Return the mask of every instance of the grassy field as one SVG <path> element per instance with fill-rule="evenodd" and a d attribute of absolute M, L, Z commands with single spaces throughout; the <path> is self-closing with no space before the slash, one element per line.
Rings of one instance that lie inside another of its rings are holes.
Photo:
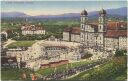
<path fill-rule="evenodd" d="M 27 79 L 30 80 L 30 78 L 29 74 L 33 73 L 33 71 L 29 69 L 25 69 L 11 68 L 2 68 L 1 71 L 1 75 L 2 73 L 1 78 L 3 80 L 21 80 L 21 77 L 22 73 L 26 73 L 27 75 Z M 86 64 L 91 62 L 84 62 L 80 61 L 82 62 L 76 62 L 68 65 L 68 68 L 67 67 L 67 65 L 62 65 L 57 67 L 56 70 L 57 71 L 65 71 L 66 69 L 71 68 L 82 65 L 82 64 Z M 46 69 L 41 69 L 35 72 L 34 73 L 38 75 L 38 74 L 41 75 L 49 75 L 49 74 L 54 72 L 54 68 L 48 68 Z"/>
<path fill-rule="evenodd" d="M 95 81 L 102 81 L 107 80 L 105 81 L 110 80 L 123 80 L 124 81 L 127 77 L 127 73 L 126 72 L 127 66 L 126 65 L 127 61 L 125 56 L 121 56 L 123 57 L 117 57 L 113 58 L 113 60 L 108 62 L 108 63 L 105 64 L 100 66 L 100 67 L 95 68 L 87 71 L 85 72 L 83 72 L 76 76 L 70 79 L 73 80 L 80 80 Z"/>
<path fill-rule="evenodd" d="M 27 74 L 28 79 L 30 79 L 29 74 L 34 72 L 32 72 L 32 71 L 28 69 L 24 69 L 12 68 L 2 68 L 1 71 L 1 79 L 4 80 L 21 80 L 21 76 L 23 72 Z"/>
<path fill-rule="evenodd" d="M 70 80 L 78 80 L 97 81 L 112 80 L 119 80 L 124 81 L 127 77 L 127 72 L 126 68 L 127 70 L 126 62 L 127 64 L 126 59 L 126 57 L 124 56 L 122 57 L 117 57 L 112 59 L 114 60 L 109 61 L 106 63 L 98 67 L 92 69 L 85 72 L 83 72 L 74 77 L 69 79 Z M 24 73 L 24 71 L 27 75 L 27 79 L 30 80 L 29 74 L 30 74 L 34 72 L 28 69 L 23 69 L 11 68 L 7 68 L 9 69 L 2 68 L 1 71 L 1 75 L 2 73 L 1 78 L 3 80 L 20 80 L 21 78 L 22 73 Z M 71 63 L 67 65 L 65 65 L 67 64 L 56 67 L 56 72 L 59 71 L 64 71 L 68 69 L 69 68 L 71 68 L 85 64 L 92 63 L 92 61 L 90 62 L 80 61 L 82 62 L 76 62 L 71 64 Z M 46 69 L 41 69 L 35 72 L 34 73 L 41 75 L 49 75 L 49 74 L 54 72 L 55 68 L 48 68 Z"/>
<path fill-rule="evenodd" d="M 9 48 L 13 48 L 22 47 L 29 47 L 33 45 L 36 41 L 16 41 L 18 42 L 14 42 L 6 46 Z"/>
<path fill-rule="evenodd" d="M 115 78 L 114 80 L 121 81 L 125 80 L 127 77 L 126 73 L 127 75 L 127 70 L 123 72 L 123 73 L 116 77 Z"/>
<path fill-rule="evenodd" d="M 55 68 L 52 68 L 40 69 L 37 71 L 35 72 L 42 75 L 48 75 L 55 72 L 53 71 L 58 72 L 62 71 L 60 72 L 67 70 L 67 69 L 79 66 L 90 63 L 93 63 L 90 61 L 91 62 L 87 61 L 88 62 L 84 61 L 79 61 L 81 62 L 76 62 L 63 65 L 56 67 L 56 71 Z"/>

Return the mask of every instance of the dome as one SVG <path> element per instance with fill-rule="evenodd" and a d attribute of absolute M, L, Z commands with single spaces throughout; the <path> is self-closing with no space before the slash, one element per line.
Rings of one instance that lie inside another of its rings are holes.
<path fill-rule="evenodd" d="M 106 14 L 106 10 L 102 9 L 103 10 L 99 11 L 99 14 Z"/>
<path fill-rule="evenodd" d="M 88 15 L 87 11 L 85 10 L 84 9 L 81 13 L 81 15 Z"/>

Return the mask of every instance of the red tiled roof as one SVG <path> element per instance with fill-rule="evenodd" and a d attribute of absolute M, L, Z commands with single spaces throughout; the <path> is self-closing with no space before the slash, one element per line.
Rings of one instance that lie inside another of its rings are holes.
<path fill-rule="evenodd" d="M 61 62 L 59 62 L 49 62 L 49 64 L 57 64 Z"/>
<path fill-rule="evenodd" d="M 33 30 L 44 30 L 41 26 L 35 25 L 37 26 L 33 25 L 25 25 L 23 29 L 22 27 L 22 30 L 28 30 L 32 31 Z"/>
<path fill-rule="evenodd" d="M 53 64 L 59 64 L 63 62 L 67 62 L 69 60 L 59 60 L 61 61 L 54 62 L 50 62 L 47 64 L 41 64 L 41 66 L 49 66 Z"/>
<path fill-rule="evenodd" d="M 109 30 L 105 33 L 105 37 L 116 38 L 118 37 L 117 31 L 113 30 Z"/>
<path fill-rule="evenodd" d="M 64 32 L 71 32 L 72 28 L 66 28 L 65 27 Z"/>
<path fill-rule="evenodd" d="M 127 35 L 127 30 L 121 30 L 118 32 L 118 36 L 126 37 Z"/>
<path fill-rule="evenodd" d="M 41 64 L 41 66 L 49 66 L 49 64 Z"/>
<path fill-rule="evenodd" d="M 106 34 L 105 32 L 105 37 L 116 38 L 118 38 L 120 36 L 127 36 L 127 31 L 125 30 L 107 30 Z"/>
<path fill-rule="evenodd" d="M 61 60 L 58 62 L 64 62 L 69 60 Z"/>
<path fill-rule="evenodd" d="M 80 35 L 80 28 L 78 27 L 74 27 L 70 28 L 66 28 L 65 27 L 64 32 L 70 32 L 72 34 L 76 34 Z"/>
<path fill-rule="evenodd" d="M 72 34 L 76 34 L 80 35 L 80 28 L 78 27 L 73 27 L 71 32 Z"/>
<path fill-rule="evenodd" d="M 127 27 L 127 23 L 123 22 L 119 22 L 111 21 L 112 22 L 108 22 L 107 27 L 108 30 L 114 30 L 119 28 L 123 26 L 123 27 Z"/>

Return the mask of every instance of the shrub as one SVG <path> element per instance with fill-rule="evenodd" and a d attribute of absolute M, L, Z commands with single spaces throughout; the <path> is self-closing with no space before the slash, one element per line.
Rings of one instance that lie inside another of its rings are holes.
<path fill-rule="evenodd" d="M 125 50 L 119 49 L 121 50 L 117 49 L 115 53 L 115 56 L 122 56 L 126 55 L 127 51 Z"/>

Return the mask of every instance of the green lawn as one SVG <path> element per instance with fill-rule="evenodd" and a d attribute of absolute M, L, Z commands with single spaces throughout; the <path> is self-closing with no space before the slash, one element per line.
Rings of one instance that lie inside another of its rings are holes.
<path fill-rule="evenodd" d="M 11 48 L 24 47 L 29 47 L 33 45 L 36 41 L 16 41 L 18 42 L 14 42 L 8 45 L 8 46 L 6 47 Z"/>
<path fill-rule="evenodd" d="M 61 70 L 61 72 L 66 70 L 70 68 L 72 68 L 86 64 L 93 62 L 91 61 L 79 61 L 81 62 L 77 62 L 66 64 L 56 67 L 56 71 L 55 68 L 52 68 L 40 69 L 37 71 L 35 72 L 42 75 L 48 75 L 54 72 L 55 71 L 56 72 L 60 72 Z"/>
<path fill-rule="evenodd" d="M 105 64 L 100 66 L 101 67 L 94 68 L 90 70 L 83 72 L 76 76 L 70 79 L 73 80 L 82 80 L 93 81 L 97 81 L 112 80 L 124 80 L 128 77 L 125 76 L 127 76 L 126 72 L 127 66 L 126 65 L 127 61 L 125 56 L 121 57 L 117 57 L 113 58 L 114 59 L 110 61 Z"/>
<path fill-rule="evenodd" d="M 29 69 L 25 69 L 11 68 L 2 68 L 1 71 L 1 79 L 4 80 L 21 80 L 21 76 L 23 72 L 27 74 L 28 79 L 30 79 L 30 78 L 29 74 L 32 73 L 34 73 Z"/>
<path fill-rule="evenodd" d="M 125 71 L 114 79 L 120 81 L 127 79 L 127 75 L 125 74 L 127 74 L 127 70 Z"/>

